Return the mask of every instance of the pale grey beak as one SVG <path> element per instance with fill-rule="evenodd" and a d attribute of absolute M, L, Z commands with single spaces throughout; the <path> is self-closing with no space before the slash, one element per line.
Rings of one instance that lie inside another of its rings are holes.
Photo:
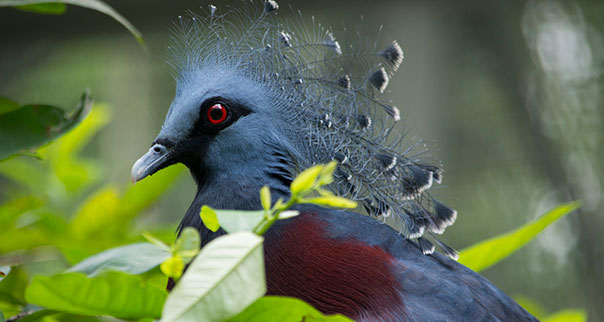
<path fill-rule="evenodd" d="M 169 151 L 166 147 L 160 144 L 155 144 L 150 148 L 148 152 L 138 159 L 134 164 L 131 171 L 131 177 L 133 183 L 137 182 L 148 176 L 153 174 L 159 170 L 166 166 L 166 162 L 168 161 Z"/>

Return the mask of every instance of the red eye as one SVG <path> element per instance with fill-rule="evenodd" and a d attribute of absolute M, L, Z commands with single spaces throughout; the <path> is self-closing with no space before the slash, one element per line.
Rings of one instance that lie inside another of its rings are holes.
<path fill-rule="evenodd" d="M 225 121 L 228 115 L 227 109 L 222 105 L 222 104 L 218 103 L 212 106 L 208 109 L 207 116 L 209 121 L 213 124 L 219 124 Z"/>

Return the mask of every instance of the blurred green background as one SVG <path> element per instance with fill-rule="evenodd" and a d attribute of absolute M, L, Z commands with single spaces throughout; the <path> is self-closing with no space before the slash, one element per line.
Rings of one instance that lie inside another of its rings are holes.
<path fill-rule="evenodd" d="M 390 85 L 388 96 L 402 109 L 401 127 L 424 139 L 434 159 L 442 161 L 445 169 L 444 187 L 434 193 L 459 211 L 457 223 L 448 230 L 443 239 L 457 249 L 522 225 L 554 205 L 571 200 L 582 200 L 582 210 L 553 225 L 534 242 L 510 258 L 482 273 L 511 296 L 519 294 L 536 300 L 552 311 L 568 308 L 588 308 L 590 321 L 604 321 L 604 248 L 602 208 L 604 113 L 602 98 L 604 51 L 604 2 L 598 1 L 342 1 L 280 1 L 280 16 L 290 16 L 289 4 L 342 34 L 358 28 L 369 37 L 377 37 L 380 24 L 384 26 L 377 43 L 384 45 L 397 38 L 405 53 L 405 60 Z M 62 16 L 37 15 L 12 9 L 0 8 L 0 94 L 21 103 L 44 103 L 74 108 L 84 88 L 90 88 L 96 101 L 108 105 L 112 121 L 83 149 L 83 156 L 99 160 L 102 182 L 128 186 L 131 164 L 147 150 L 162 123 L 174 91 L 174 82 L 163 59 L 173 21 L 187 9 L 197 11 L 210 3 L 203 1 L 107 1 L 110 5 L 132 22 L 144 35 L 149 52 L 143 50 L 125 29 L 107 16 L 71 5 Z M 194 197 L 195 187 L 189 176 L 184 176 L 142 220 L 171 232 Z M 0 202 L 10 198 L 19 187 L 12 179 L 0 176 Z M 226 10 L 224 1 L 214 1 L 220 10 Z"/>

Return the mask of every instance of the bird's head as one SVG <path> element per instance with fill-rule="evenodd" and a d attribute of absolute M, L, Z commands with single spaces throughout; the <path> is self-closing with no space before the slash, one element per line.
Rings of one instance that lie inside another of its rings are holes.
<path fill-rule="evenodd" d="M 199 207 L 203 204 L 221 208 L 252 209 L 259 206 L 258 189 L 267 184 L 273 193 L 286 196 L 291 179 L 302 170 L 318 163 L 326 163 L 334 159 L 340 162 L 330 189 L 335 193 L 360 202 L 369 215 L 383 218 L 394 216 L 397 228 L 411 238 L 420 238 L 424 233 L 439 234 L 455 220 L 456 212 L 433 199 L 426 191 L 442 179 L 442 169 L 422 161 L 423 151 L 413 150 L 417 144 L 409 146 L 395 124 L 400 118 L 399 109 L 380 98 L 402 61 L 403 53 L 396 40 L 382 49 L 340 45 L 331 31 L 314 22 L 309 25 L 280 20 L 274 14 L 278 7 L 275 1 L 268 0 L 256 13 L 250 8 L 223 14 L 211 5 L 209 15 L 180 18 L 170 50 L 177 80 L 176 93 L 161 130 L 148 152 L 134 164 L 131 179 L 138 181 L 173 163 L 183 163 L 189 168 L 198 185 L 197 195 L 186 216 L 198 221 Z"/>
<path fill-rule="evenodd" d="M 250 78 L 236 69 L 223 65 L 221 66 L 187 70 L 179 75 L 175 96 L 159 134 L 148 151 L 132 167 L 132 181 L 138 181 L 172 164 L 181 163 L 188 167 L 199 187 L 222 182 L 231 182 L 251 181 L 260 186 L 264 184 L 279 185 L 283 180 L 271 182 L 271 178 L 275 181 L 275 173 L 284 169 L 275 169 L 279 162 L 272 151 L 278 148 L 281 156 L 283 151 L 291 150 L 278 109 L 279 101 L 265 85 Z"/>

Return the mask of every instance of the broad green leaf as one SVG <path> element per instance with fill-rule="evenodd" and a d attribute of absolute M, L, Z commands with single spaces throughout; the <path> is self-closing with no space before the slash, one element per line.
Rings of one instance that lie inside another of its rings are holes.
<path fill-rule="evenodd" d="M 581 205 L 577 202 L 572 202 L 553 208 L 537 219 L 515 230 L 475 244 L 465 249 L 460 252 L 459 262 L 477 272 L 481 271 L 491 266 L 504 259 L 514 252 L 522 247 L 533 239 L 544 229 L 567 214 L 577 209 Z"/>
<path fill-rule="evenodd" d="M 129 216 L 133 217 L 158 200 L 160 196 L 161 196 L 181 178 L 186 169 L 187 168 L 181 165 L 176 165 L 164 169 L 158 172 L 153 175 L 153 180 L 144 180 L 140 181 L 135 184 L 130 186 L 123 196 L 122 204 L 123 212 Z"/>
<path fill-rule="evenodd" d="M 144 238 L 152 244 L 166 251 L 167 252 L 171 252 L 171 250 L 170 246 L 169 246 L 160 239 L 148 232 L 143 232 L 142 234 Z"/>
<path fill-rule="evenodd" d="M 9 201 L 6 203 L 0 206 L 0 227 L 6 231 L 10 227 L 11 227 L 18 216 L 28 211 L 38 208 L 44 204 L 44 200 L 41 199 L 34 196 L 24 196 Z"/>
<path fill-rule="evenodd" d="M 88 258 L 67 270 L 67 272 L 79 272 L 85 274 L 89 277 L 93 277 L 98 275 L 102 272 L 107 270 L 118 271 L 134 275 L 142 274 L 156 267 L 171 256 L 169 252 L 154 245 L 149 243 L 137 243 L 108 250 Z"/>
<path fill-rule="evenodd" d="M 18 314 L 22 312 L 22 307 L 21 305 L 9 304 L 4 302 L 0 302 L 0 312 L 6 317 L 4 318 L 9 317 L 9 318 Z"/>
<path fill-rule="evenodd" d="M 9 266 L 0 266 L 0 282 L 10 273 L 11 269 L 11 267 Z"/>
<path fill-rule="evenodd" d="M 161 314 L 161 309 L 165 300 L 166 292 L 153 286 L 143 284 L 139 277 L 119 272 L 107 272 L 93 278 L 89 278 L 80 273 L 65 273 L 48 277 L 44 276 L 35 276 L 26 291 L 26 300 L 30 303 L 42 306 L 49 309 L 77 314 L 90 315 L 109 315 L 124 319 L 158 318 Z"/>
<path fill-rule="evenodd" d="M 255 302 L 238 315 L 227 322 L 257 322 L 272 321 L 289 322 L 310 321 L 341 322 L 351 322 L 354 321 L 341 315 L 332 315 L 326 316 L 310 305 L 299 299 L 286 297 L 269 296 L 265 296 Z"/>
<path fill-rule="evenodd" d="M 270 190 L 268 186 L 263 186 L 260 191 L 260 198 L 263 209 L 267 211 L 270 210 L 271 206 L 271 197 Z"/>
<path fill-rule="evenodd" d="M 64 111 L 56 107 L 47 105 L 27 105 L 11 112 L 0 115 L 0 160 L 9 156 L 24 150 L 37 147 L 47 143 L 59 137 L 69 131 L 87 115 L 92 105 L 89 93 L 87 91 L 83 96 L 78 106 L 70 116 L 66 116 Z"/>
<path fill-rule="evenodd" d="M 189 227 L 185 227 L 181 232 L 173 247 L 173 254 L 179 256 L 183 260 L 185 264 L 188 264 L 199 252 L 201 244 L 201 239 L 199 233 L 196 228 Z"/>
<path fill-rule="evenodd" d="M 200 216 L 203 223 L 207 228 L 213 232 L 216 232 L 220 227 L 216 212 L 211 208 L 205 205 L 201 207 Z"/>
<path fill-rule="evenodd" d="M 568 310 L 563 310 L 547 316 L 540 321 L 544 322 L 587 322 L 587 314 L 585 310 L 566 309 Z"/>
<path fill-rule="evenodd" d="M 3 114 L 16 110 L 20 108 L 20 105 L 13 101 L 9 99 L 4 97 L 0 97 L 0 115 Z"/>
<path fill-rule="evenodd" d="M 61 3 L 75 5 L 98 11 L 113 18 L 115 20 L 124 26 L 136 39 L 141 45 L 144 45 L 144 41 L 140 32 L 126 19 L 117 12 L 111 7 L 105 3 L 99 0 L 0 0 L 0 7 L 11 6 L 19 6 L 39 4 L 57 3 Z"/>
<path fill-rule="evenodd" d="M 55 3 L 33 4 L 28 5 L 16 6 L 15 8 L 20 10 L 25 11 L 41 14 L 50 14 L 57 15 L 65 13 L 66 9 L 66 5 L 62 3 Z"/>
<path fill-rule="evenodd" d="M 0 234 L 0 254 L 20 250 L 32 249 L 36 247 L 50 244 L 53 238 L 47 232 L 35 227 L 28 227 L 30 226 L 22 228 L 5 231 Z"/>
<path fill-rule="evenodd" d="M 512 298 L 529 313 L 530 313 L 538 319 L 542 319 L 545 315 L 546 309 L 539 303 L 535 300 L 526 296 L 522 295 L 517 295 Z"/>
<path fill-rule="evenodd" d="M 46 151 L 46 156 L 54 173 L 69 192 L 76 192 L 99 179 L 101 174 L 100 167 L 97 163 L 91 160 L 84 160 L 79 155 L 82 149 L 88 145 L 94 135 L 110 121 L 110 111 L 108 107 L 103 104 L 94 104 L 88 116 L 76 127 L 59 140 L 49 147 Z"/>
<path fill-rule="evenodd" d="M 6 322 L 6 320 L 2 312 L 0 310 L 0 322 Z"/>
<path fill-rule="evenodd" d="M 163 311 L 161 321 L 165 322 L 170 321 L 186 322 L 191 321 L 223 321 L 236 315 L 264 294 L 266 290 L 262 244 L 263 238 L 249 232 L 238 232 L 219 237 L 206 245 L 195 259 L 167 298 Z"/>
<path fill-rule="evenodd" d="M 302 202 L 307 203 L 318 205 L 322 205 L 339 208 L 357 208 L 357 203 L 342 197 L 334 196 L 321 196 L 323 197 L 318 197 L 307 199 L 302 200 Z"/>
<path fill-rule="evenodd" d="M 96 239 L 100 236 L 117 235 L 125 229 L 123 220 L 121 220 L 119 211 L 120 201 L 119 193 L 116 187 L 110 186 L 101 189 L 89 197 L 83 204 L 80 209 L 76 214 L 70 226 L 72 233 L 76 238 L 85 240 L 95 236 Z"/>
<path fill-rule="evenodd" d="M 27 285 L 28 281 L 28 276 L 23 270 L 18 267 L 12 267 L 10 274 L 7 274 L 5 278 L 0 282 L 0 302 L 4 302 L 14 304 L 25 305 L 26 303 L 24 295 L 25 289 Z"/>
<path fill-rule="evenodd" d="M 215 210 L 219 222 L 221 227 L 226 231 L 230 233 L 242 231 L 253 231 L 257 224 L 263 219 L 264 215 L 264 211 L 261 210 L 257 211 L 224 210 Z"/>
<path fill-rule="evenodd" d="M 310 189 L 315 183 L 323 168 L 323 165 L 317 165 L 312 167 L 305 170 L 301 173 L 292 181 L 290 190 L 292 195 L 297 195 Z"/>
<path fill-rule="evenodd" d="M 31 162 L 32 160 L 21 158 L 12 158 L 10 157 L 0 162 L 0 175 L 28 189 L 33 193 L 38 194 L 45 194 L 47 185 L 48 175 L 47 171 L 41 167 L 41 162 Z"/>
<path fill-rule="evenodd" d="M 182 257 L 178 255 L 173 255 L 162 263 L 161 262 L 160 268 L 163 273 L 167 276 L 177 280 L 181 277 L 184 269 L 185 264 Z"/>

